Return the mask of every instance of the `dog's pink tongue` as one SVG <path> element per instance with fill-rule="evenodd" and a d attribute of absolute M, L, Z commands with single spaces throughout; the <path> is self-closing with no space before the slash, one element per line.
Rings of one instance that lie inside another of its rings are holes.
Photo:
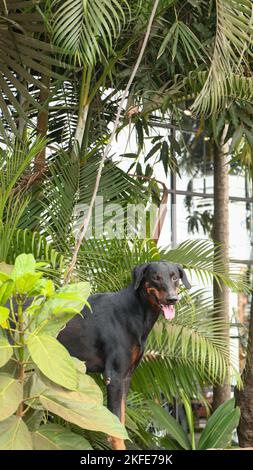
<path fill-rule="evenodd" d="M 165 317 L 167 320 L 172 320 L 174 318 L 175 314 L 175 310 L 173 305 L 162 305 L 162 309 Z"/>

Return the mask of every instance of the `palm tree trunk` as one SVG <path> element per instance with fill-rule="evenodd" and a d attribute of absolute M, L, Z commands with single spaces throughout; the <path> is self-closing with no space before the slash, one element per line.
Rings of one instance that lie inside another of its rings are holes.
<path fill-rule="evenodd" d="M 249 328 L 248 347 L 246 360 L 246 364 L 242 375 L 242 379 L 244 387 L 242 390 L 235 389 L 235 393 L 236 405 L 240 406 L 241 416 L 240 421 L 237 429 L 239 442 L 240 447 L 253 447 L 253 295 L 251 301 L 250 317 Z"/>
<path fill-rule="evenodd" d="M 229 183 L 228 176 L 227 153 L 227 145 L 224 145 L 224 140 L 226 135 L 227 129 L 225 128 L 220 145 L 213 144 L 214 178 L 214 212 L 213 235 L 213 240 L 219 244 L 218 254 L 222 261 L 225 271 L 228 271 L 229 259 Z M 223 329 L 223 335 L 227 343 L 229 349 L 229 290 L 221 281 L 219 285 L 214 279 L 213 291 L 214 305 L 220 305 L 219 313 L 216 313 L 216 318 L 219 318 L 228 324 Z M 215 386 L 213 392 L 213 410 L 230 398 L 231 395 L 230 380 L 228 375 L 222 385 Z"/>

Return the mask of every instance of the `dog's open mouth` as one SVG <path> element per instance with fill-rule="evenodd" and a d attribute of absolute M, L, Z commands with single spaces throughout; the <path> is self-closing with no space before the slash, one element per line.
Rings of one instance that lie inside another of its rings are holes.
<path fill-rule="evenodd" d="M 167 320 L 171 320 L 173 319 L 175 315 L 175 311 L 174 306 L 173 304 L 166 305 L 164 304 L 160 304 L 160 306 L 164 315 Z"/>
<path fill-rule="evenodd" d="M 159 292 L 154 288 L 147 288 L 147 293 L 152 296 L 160 310 L 161 310 L 164 316 L 167 320 L 171 320 L 174 318 L 175 314 L 174 304 L 177 302 L 174 299 L 165 304 L 166 303 L 162 303 L 160 298 L 159 297 Z"/>

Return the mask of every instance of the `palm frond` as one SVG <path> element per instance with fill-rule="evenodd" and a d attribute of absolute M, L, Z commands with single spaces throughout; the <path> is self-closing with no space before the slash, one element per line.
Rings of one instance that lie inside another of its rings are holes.
<path fill-rule="evenodd" d="M 11 252 L 12 248 L 12 241 L 15 235 L 19 222 L 27 207 L 29 201 L 28 197 L 17 198 L 16 195 L 10 195 L 7 200 L 2 196 L 0 190 L 0 209 L 1 213 L 0 224 L 0 261 L 9 261 L 8 257 Z"/>
<path fill-rule="evenodd" d="M 37 261 L 44 262 L 48 265 L 45 268 L 45 274 L 52 277 L 57 281 L 60 277 L 63 272 L 65 263 L 64 256 L 60 253 L 56 251 L 52 242 L 50 242 L 43 236 L 37 232 L 33 232 L 29 230 L 25 229 L 18 229 L 13 231 L 13 235 L 11 238 L 10 249 L 8 253 L 7 260 L 9 264 L 14 264 L 16 258 L 19 254 L 26 253 L 32 253 Z M 40 268 L 43 270 L 44 268 Z"/>
<path fill-rule="evenodd" d="M 70 58 L 77 64 L 94 65 L 98 56 L 100 58 L 104 55 L 103 48 L 108 56 L 113 47 L 113 39 L 117 38 L 125 19 L 124 7 L 128 9 L 128 4 L 126 0 L 120 2 L 117 0 L 89 0 L 84 2 L 83 0 L 65 0 L 63 3 L 62 0 L 55 0 L 52 4 L 52 8 L 54 12 L 52 23 L 53 39 L 54 44 L 61 47 Z"/>
<path fill-rule="evenodd" d="M 82 245 L 77 266 L 78 275 L 85 278 L 88 276 L 92 279 L 93 289 L 97 291 L 116 291 L 126 286 L 131 280 L 131 271 L 137 265 L 146 262 L 158 260 L 164 260 L 182 265 L 192 274 L 197 277 L 197 282 L 211 286 L 214 278 L 219 282 L 223 282 L 230 288 L 236 291 L 248 291 L 249 287 L 243 275 L 232 264 L 228 272 L 225 271 L 216 249 L 211 241 L 207 240 L 189 240 L 179 244 L 176 248 L 158 249 L 153 240 L 149 239 L 118 239 L 116 238 L 108 239 L 104 237 L 100 239 L 91 238 L 86 240 Z"/>
<path fill-rule="evenodd" d="M 44 148 L 46 143 L 44 139 L 39 137 L 33 142 L 29 146 L 28 142 L 20 143 L 17 141 L 13 147 L 9 147 L 0 150 L 0 185 L 2 197 L 2 203 L 8 199 L 15 186 L 19 183 L 20 180 L 28 169 L 30 165 L 33 160 Z"/>
<path fill-rule="evenodd" d="M 156 245 L 153 240 L 141 240 L 137 238 L 132 240 L 114 238 L 110 239 L 104 237 L 100 239 L 89 239 L 84 242 L 81 248 L 77 267 L 78 275 L 85 279 L 88 277 L 92 280 L 92 286 L 94 291 L 116 291 L 121 289 L 131 282 L 131 275 L 133 268 L 137 265 L 148 261 L 160 259 L 160 255 Z"/>
<path fill-rule="evenodd" d="M 186 240 L 175 248 L 162 250 L 161 254 L 161 258 L 175 263 L 183 264 L 185 268 L 194 273 L 199 281 L 204 284 L 212 284 L 214 278 L 218 283 L 222 281 L 225 284 L 231 289 L 235 291 L 247 291 L 249 287 L 244 277 L 235 266 L 231 264 L 228 273 L 224 268 L 219 252 L 219 246 L 215 245 L 209 240 Z"/>
<path fill-rule="evenodd" d="M 192 110 L 196 113 L 209 115 L 217 112 L 228 104 L 227 97 L 229 92 L 233 91 L 233 94 L 236 95 L 235 81 L 234 77 L 237 75 L 245 77 L 244 73 L 245 57 L 251 53 L 250 48 L 252 44 L 253 22 L 253 9 L 251 0 L 244 0 L 242 3 L 235 0 L 216 0 L 216 9 L 217 21 L 216 34 L 213 54 L 208 75 L 204 85 L 201 91 L 193 103 Z M 240 89 L 238 94 L 242 97 L 244 90 Z"/>
<path fill-rule="evenodd" d="M 68 153 L 62 150 L 58 152 L 57 158 L 51 164 L 49 168 L 50 172 L 50 176 L 46 181 L 44 185 L 44 200 L 43 205 L 45 209 L 41 225 L 45 232 L 49 234 L 55 241 L 58 245 L 69 248 L 69 237 L 73 239 L 74 232 L 78 227 L 83 219 L 85 211 L 90 203 L 91 196 L 95 183 L 96 176 L 99 163 L 99 156 L 95 155 L 87 161 L 71 160 Z M 145 200 L 146 196 L 141 185 L 116 166 L 113 162 L 108 162 L 104 167 L 98 194 L 97 196 L 101 198 L 96 206 L 96 211 L 103 210 L 108 203 L 120 203 L 123 211 L 127 207 L 127 202 L 141 198 Z M 101 219 L 97 219 L 98 224 L 99 236 L 103 235 L 103 216 Z"/>
<path fill-rule="evenodd" d="M 0 132 L 6 142 L 10 141 L 9 134 L 13 133 L 16 137 L 21 138 L 19 130 L 19 119 L 21 119 L 33 129 L 35 126 L 35 122 L 32 118 L 33 114 L 41 109 L 41 105 L 39 101 L 39 95 L 44 86 L 41 80 L 41 76 L 51 77 L 52 82 L 63 81 L 63 75 L 59 73 L 61 68 L 67 69 L 69 66 L 61 62 L 57 56 L 59 49 L 54 48 L 51 44 L 38 38 L 47 32 L 44 19 L 38 7 L 42 2 L 38 0 L 35 5 L 34 1 L 29 0 L 25 2 L 17 2 L 5 1 L 0 3 L 0 13 L 1 17 L 0 24 L 0 105 L 1 109 L 0 116 Z"/>

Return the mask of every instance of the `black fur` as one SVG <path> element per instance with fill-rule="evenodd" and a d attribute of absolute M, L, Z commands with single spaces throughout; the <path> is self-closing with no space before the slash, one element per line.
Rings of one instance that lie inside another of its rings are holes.
<path fill-rule="evenodd" d="M 70 354 L 85 362 L 88 372 L 99 372 L 104 374 L 107 385 L 107 407 L 122 420 L 122 401 L 126 398 L 132 373 L 140 361 L 143 354 L 147 337 L 158 317 L 162 313 L 161 304 L 173 304 L 178 300 L 177 287 L 181 278 L 187 288 L 191 288 L 185 273 L 179 265 L 161 261 L 147 263 L 136 267 L 133 272 L 133 283 L 126 288 L 116 293 L 105 293 L 92 295 L 88 300 L 91 306 L 92 312 L 86 307 L 82 310 L 82 315 L 76 315 L 59 334 L 58 339 L 66 347 Z"/>

